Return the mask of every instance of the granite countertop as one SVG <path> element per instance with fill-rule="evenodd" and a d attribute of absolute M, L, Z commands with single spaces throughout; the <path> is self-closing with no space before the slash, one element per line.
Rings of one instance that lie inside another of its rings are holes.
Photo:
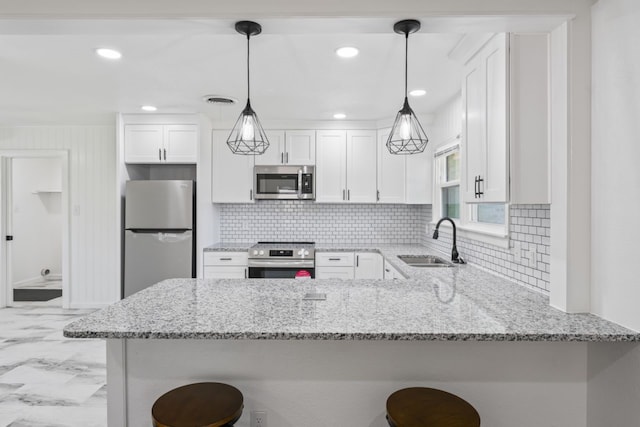
<path fill-rule="evenodd" d="M 640 334 L 590 314 L 567 314 L 549 306 L 547 297 L 470 265 L 463 265 L 450 268 L 419 268 L 407 266 L 396 255 L 435 253 L 433 249 L 417 245 L 381 247 L 376 249 L 409 279 L 403 280 L 330 280 L 255 279 L 212 280 L 186 279 L 166 280 L 68 325 L 64 330 L 64 336 L 79 338 L 255 339 L 308 340 L 402 340 L 477 341 L 640 341 Z M 325 301 L 304 300 L 307 293 L 326 293 Z M 368 248 L 331 246 L 317 250 L 373 250 Z M 218 250 L 238 248 L 232 245 L 221 245 Z"/>

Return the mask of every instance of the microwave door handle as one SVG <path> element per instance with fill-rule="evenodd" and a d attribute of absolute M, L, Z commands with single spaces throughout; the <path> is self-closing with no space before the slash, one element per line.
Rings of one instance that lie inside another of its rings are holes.
<path fill-rule="evenodd" d="M 301 199 L 302 197 L 302 177 L 303 173 L 302 169 L 299 169 L 298 172 L 298 198 Z"/>

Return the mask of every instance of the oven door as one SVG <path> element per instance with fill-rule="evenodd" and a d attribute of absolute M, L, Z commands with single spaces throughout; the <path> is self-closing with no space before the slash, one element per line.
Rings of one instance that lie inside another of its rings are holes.
<path fill-rule="evenodd" d="M 311 278 L 315 278 L 314 260 L 308 260 L 293 261 L 289 260 L 284 261 L 270 260 L 250 260 L 248 261 L 249 278 L 262 278 L 266 279 L 279 278 L 295 278 L 298 273 L 302 271 L 308 272 L 311 276 Z"/>

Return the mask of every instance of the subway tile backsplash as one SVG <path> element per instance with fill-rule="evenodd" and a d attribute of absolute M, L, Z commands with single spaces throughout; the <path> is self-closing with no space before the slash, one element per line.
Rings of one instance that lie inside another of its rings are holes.
<path fill-rule="evenodd" d="M 288 240 L 301 241 L 314 241 L 318 243 L 399 244 L 417 244 L 421 242 L 421 235 L 416 230 L 423 230 L 426 225 L 424 206 L 414 205 L 360 204 L 322 204 L 304 201 L 269 201 L 265 200 L 250 204 L 221 204 L 221 241 L 230 243 L 252 241 L 284 241 Z"/>
<path fill-rule="evenodd" d="M 430 223 L 432 215 L 431 205 L 339 204 L 320 204 L 308 201 L 259 201 L 253 204 L 221 204 L 221 241 L 229 243 L 266 240 L 281 241 L 314 241 L 321 244 L 424 244 L 428 242 L 446 253 L 451 252 L 451 234 L 441 228 L 439 240 L 431 240 L 433 227 Z M 549 292 L 550 254 L 550 205 L 512 205 L 509 212 L 510 220 L 510 236 L 509 249 L 499 247 L 459 236 L 457 244 L 461 256 L 467 261 L 506 277 L 520 284 L 545 293 Z M 535 249 L 535 262 L 530 260 L 531 249 Z"/>

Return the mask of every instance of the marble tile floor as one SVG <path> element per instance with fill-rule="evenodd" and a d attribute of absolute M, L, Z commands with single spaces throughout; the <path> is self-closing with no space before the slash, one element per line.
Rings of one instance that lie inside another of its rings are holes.
<path fill-rule="evenodd" d="M 63 337 L 62 330 L 65 325 L 77 318 L 87 314 L 93 310 L 65 310 L 61 308 L 34 303 L 23 303 L 18 307 L 0 309 L 0 427 L 106 427 L 106 350 L 104 340 L 68 339 Z"/>

